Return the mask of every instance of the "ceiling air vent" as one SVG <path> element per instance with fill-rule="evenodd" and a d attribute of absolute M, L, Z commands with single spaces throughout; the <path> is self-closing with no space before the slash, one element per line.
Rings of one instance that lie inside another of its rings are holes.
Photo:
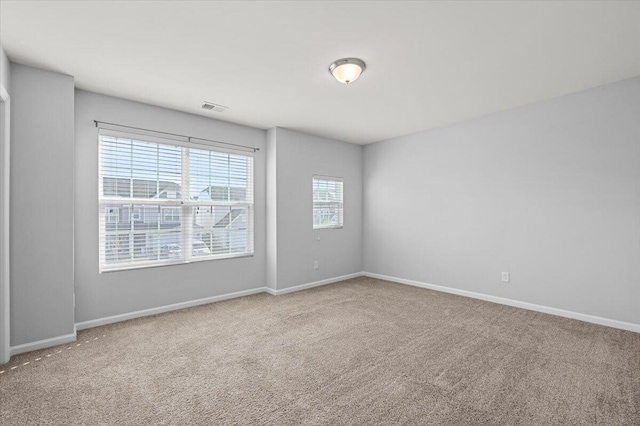
<path fill-rule="evenodd" d="M 228 107 L 221 105 L 205 101 L 202 106 L 203 109 L 210 111 L 219 112 L 223 112 L 228 109 Z"/>

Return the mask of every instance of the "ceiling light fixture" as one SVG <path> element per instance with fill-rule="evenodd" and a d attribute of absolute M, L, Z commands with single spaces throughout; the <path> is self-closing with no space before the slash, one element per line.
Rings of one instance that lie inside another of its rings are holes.
<path fill-rule="evenodd" d="M 329 68 L 330 73 L 340 82 L 347 85 L 357 80 L 366 67 L 364 61 L 356 58 L 343 58 L 332 63 Z"/>

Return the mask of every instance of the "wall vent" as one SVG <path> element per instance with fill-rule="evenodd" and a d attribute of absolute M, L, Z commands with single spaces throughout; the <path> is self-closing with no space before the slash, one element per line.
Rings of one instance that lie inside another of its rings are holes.
<path fill-rule="evenodd" d="M 210 102 L 204 101 L 202 108 L 209 111 L 219 112 L 223 112 L 228 109 L 228 107 Z"/>

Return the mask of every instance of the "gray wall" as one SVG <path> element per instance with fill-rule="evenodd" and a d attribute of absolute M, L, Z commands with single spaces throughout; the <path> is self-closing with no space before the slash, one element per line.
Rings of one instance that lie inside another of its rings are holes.
<path fill-rule="evenodd" d="M 5 177 L 6 169 L 6 164 L 5 152 L 9 152 L 10 146 L 10 134 L 6 134 L 8 128 L 10 133 L 10 120 L 5 120 L 5 113 L 10 114 L 10 109 L 4 101 L 0 100 L 0 364 L 7 362 L 9 359 L 10 345 L 10 330 L 9 325 L 10 321 L 9 310 L 9 283 L 8 276 L 9 264 L 5 262 L 10 253 L 9 242 L 9 235 L 10 229 L 6 229 L 5 224 L 9 211 L 5 212 L 5 207 L 8 207 L 10 189 L 6 187 L 9 182 Z M 0 82 L 5 90 L 10 94 L 10 63 L 2 46 L 0 43 Z"/>
<path fill-rule="evenodd" d="M 277 128 L 267 130 L 266 152 L 266 231 L 266 286 L 275 290 L 277 287 L 277 208 L 276 175 L 277 169 L 276 164 L 276 136 Z"/>
<path fill-rule="evenodd" d="M 275 128 L 277 224 L 277 290 L 362 271 L 362 146 L 355 145 L 302 133 L 282 128 Z M 340 229 L 330 229 L 314 230 L 312 220 L 312 178 L 314 174 L 342 177 L 344 181 L 344 227 Z M 320 261 L 320 269 L 314 270 L 314 260 Z"/>
<path fill-rule="evenodd" d="M 640 315 L 640 81 L 639 77 L 460 123 L 367 146 L 364 151 L 364 269 L 370 272 L 446 286 L 638 324 Z M 501 271 L 511 272 L 511 284 L 501 284 Z"/>
<path fill-rule="evenodd" d="M 0 46 L 0 81 L 5 88 L 9 94 L 10 86 L 10 63 L 5 51 L 1 44 Z"/>
<path fill-rule="evenodd" d="M 73 290 L 73 250 L 74 92 L 74 81 L 73 77 L 11 63 L 11 213 L 10 313 L 12 346 L 74 333 Z"/>
<path fill-rule="evenodd" d="M 77 90 L 76 95 L 76 148 L 75 152 L 76 168 L 76 220 L 76 266 L 75 270 L 76 288 L 76 323 L 104 317 L 265 286 L 265 131 L 139 103 Z M 93 122 L 94 119 L 110 122 L 252 146 L 260 148 L 255 157 L 255 255 L 251 257 L 199 262 L 186 265 L 178 265 L 98 274 L 98 131 Z"/>

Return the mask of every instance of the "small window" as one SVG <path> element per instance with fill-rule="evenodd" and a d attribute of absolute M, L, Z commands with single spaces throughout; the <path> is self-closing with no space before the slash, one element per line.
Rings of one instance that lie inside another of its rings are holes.
<path fill-rule="evenodd" d="M 134 222 L 144 222 L 143 209 L 142 207 L 136 207 L 134 208 L 133 209 L 132 218 Z"/>
<path fill-rule="evenodd" d="M 119 208 L 111 208 L 107 207 L 106 210 L 106 223 L 111 224 L 118 224 L 119 222 L 119 217 L 120 211 L 119 213 Z"/>
<path fill-rule="evenodd" d="M 162 222 L 165 223 L 178 223 L 180 222 L 181 210 L 180 208 L 162 208 Z"/>
<path fill-rule="evenodd" d="M 343 228 L 343 180 L 340 178 L 331 177 L 313 176 L 313 228 L 317 229 Z"/>

